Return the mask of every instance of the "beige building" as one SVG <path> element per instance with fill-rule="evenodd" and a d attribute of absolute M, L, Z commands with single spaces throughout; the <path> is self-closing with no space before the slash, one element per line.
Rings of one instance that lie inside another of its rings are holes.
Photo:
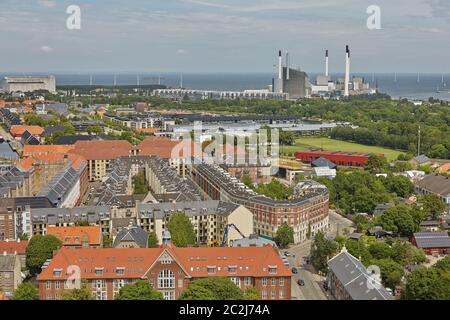
<path fill-rule="evenodd" d="M 2 253 L 0 256 L 0 289 L 6 297 L 11 297 L 14 293 L 18 286 L 22 283 L 21 270 L 21 264 L 20 259 L 18 255 Z"/>
<path fill-rule="evenodd" d="M 228 234 L 227 244 L 235 240 L 250 236 L 253 232 L 253 217 L 251 212 L 243 206 L 225 202 L 208 200 L 209 201 L 197 201 L 173 203 L 166 203 L 138 204 L 137 209 L 137 223 L 148 233 L 152 232 L 156 233 L 161 244 L 163 230 L 165 231 L 171 215 L 177 212 L 184 212 L 188 217 L 193 225 L 197 240 L 200 244 L 211 245 L 218 245 L 222 242 L 227 225 L 234 224 L 242 234 L 231 228 Z"/>

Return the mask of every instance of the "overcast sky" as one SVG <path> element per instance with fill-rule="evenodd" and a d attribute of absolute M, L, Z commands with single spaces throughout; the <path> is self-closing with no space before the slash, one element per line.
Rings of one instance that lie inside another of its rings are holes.
<path fill-rule="evenodd" d="M 278 49 L 289 50 L 292 64 L 308 72 L 323 71 L 324 49 L 330 50 L 330 68 L 332 72 L 344 72 L 345 45 L 349 44 L 352 51 L 352 72 L 450 72 L 450 0 L 134 0 L 130 1 L 108 0 L 0 0 L 0 72 L 225 72 L 273 72 Z M 67 7 L 72 4 L 81 6 L 81 30 L 66 29 Z M 368 6 L 374 4 L 381 8 L 381 30 L 369 30 L 366 25 Z"/>

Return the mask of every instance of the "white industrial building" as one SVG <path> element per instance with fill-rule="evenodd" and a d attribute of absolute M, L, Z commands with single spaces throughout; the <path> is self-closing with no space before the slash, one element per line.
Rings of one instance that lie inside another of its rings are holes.
<path fill-rule="evenodd" d="M 50 75 L 48 76 L 20 76 L 4 77 L 1 82 L 1 86 L 2 91 L 10 93 L 19 92 L 31 92 L 41 90 L 46 90 L 52 93 L 56 93 L 56 80 L 54 75 Z"/>

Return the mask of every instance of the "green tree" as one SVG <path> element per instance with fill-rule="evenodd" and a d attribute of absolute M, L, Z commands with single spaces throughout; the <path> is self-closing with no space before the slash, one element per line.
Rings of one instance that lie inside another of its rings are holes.
<path fill-rule="evenodd" d="M 91 288 L 90 288 L 85 280 L 82 280 L 81 283 L 80 288 L 70 289 L 64 291 L 62 296 L 63 300 L 95 300 L 95 298 L 93 295 Z"/>
<path fill-rule="evenodd" d="M 182 212 L 177 212 L 171 216 L 169 221 L 167 227 L 171 235 L 171 239 L 174 245 L 178 247 L 184 247 L 191 246 L 196 244 L 196 237 L 193 226 L 188 217 Z"/>
<path fill-rule="evenodd" d="M 12 300 L 39 300 L 39 290 L 33 286 L 30 282 L 22 282 L 24 283 L 20 284 L 14 293 L 12 297 Z"/>
<path fill-rule="evenodd" d="M 156 233 L 155 232 L 151 232 L 148 237 L 148 244 L 147 244 L 149 248 L 158 248 L 159 246 L 159 241 Z"/>
<path fill-rule="evenodd" d="M 368 160 L 365 165 L 365 170 L 369 171 L 373 173 L 379 173 L 384 171 L 388 168 L 388 164 L 387 160 L 384 155 L 372 154 L 371 153 Z"/>
<path fill-rule="evenodd" d="M 31 238 L 29 243 L 26 249 L 26 265 L 30 273 L 34 275 L 40 273 L 42 265 L 44 264 L 46 260 L 52 258 L 54 251 L 58 250 L 61 246 L 61 241 L 54 236 L 50 235 L 41 236 L 43 235 L 36 235 Z"/>
<path fill-rule="evenodd" d="M 244 293 L 227 277 L 211 277 L 207 278 L 196 280 L 190 282 L 187 289 L 181 294 L 180 300 L 240 300 L 244 299 Z"/>
<path fill-rule="evenodd" d="M 421 267 L 415 270 L 406 277 L 405 298 L 409 300 L 450 300 L 450 277 L 448 272 L 444 272 L 438 269 Z"/>
<path fill-rule="evenodd" d="M 411 236 L 415 232 L 419 231 L 420 227 L 413 217 L 412 211 L 411 207 L 404 205 L 398 205 L 393 207 L 392 207 L 385 210 L 378 219 L 378 222 L 382 225 L 384 229 L 398 233 L 403 236 Z"/>
<path fill-rule="evenodd" d="M 446 146 L 445 146 L 442 144 L 434 144 L 436 145 L 432 145 L 430 151 L 428 152 L 428 156 L 432 158 L 443 159 L 447 159 L 449 156 L 449 151 Z"/>
<path fill-rule="evenodd" d="M 139 280 L 134 283 L 126 285 L 120 289 L 119 294 L 115 298 L 115 300 L 162 300 L 164 299 L 162 294 L 154 289 L 147 281 L 143 280 Z"/>
<path fill-rule="evenodd" d="M 109 236 L 104 234 L 102 237 L 103 237 L 102 243 L 103 241 L 103 247 L 106 248 L 111 248 L 113 243 L 113 241 Z"/>
<path fill-rule="evenodd" d="M 257 300 L 259 299 L 259 295 L 258 291 L 255 287 L 251 287 L 244 290 L 243 291 L 243 300 Z"/>
<path fill-rule="evenodd" d="M 149 187 L 146 182 L 145 177 L 145 173 L 144 171 L 140 171 L 139 173 L 132 178 L 134 187 L 134 192 L 132 193 L 136 195 L 141 194 L 147 194 L 149 191 Z"/>
<path fill-rule="evenodd" d="M 426 261 L 426 256 L 423 250 L 416 247 L 409 243 L 410 242 L 400 240 L 396 240 L 392 245 L 391 250 L 392 253 L 391 258 L 395 261 L 405 266 L 411 264 L 418 264 L 422 263 Z"/>
<path fill-rule="evenodd" d="M 435 194 L 430 193 L 422 196 L 419 199 L 420 202 L 422 202 L 425 213 L 435 219 L 445 210 L 445 205 L 441 199 L 440 197 Z"/>
<path fill-rule="evenodd" d="M 368 250 L 374 259 L 381 259 L 390 258 L 392 255 L 391 247 L 386 243 L 384 242 L 379 242 L 377 241 L 368 246 Z"/>
<path fill-rule="evenodd" d="M 253 188 L 253 182 L 250 176 L 248 175 L 243 175 L 241 178 L 241 182 L 245 184 L 247 187 L 252 188 Z"/>
<path fill-rule="evenodd" d="M 447 271 L 450 272 L 450 256 L 447 255 L 446 257 L 436 263 L 433 267 L 434 267 L 443 271 Z"/>
<path fill-rule="evenodd" d="M 396 289 L 394 288 L 401 283 L 401 280 L 404 274 L 403 266 L 389 258 L 386 259 L 374 260 L 370 263 L 377 266 L 380 268 L 382 281 L 385 286 L 392 289 Z"/>
<path fill-rule="evenodd" d="M 278 227 L 274 240 L 279 247 L 284 248 L 285 248 L 290 244 L 294 243 L 294 233 L 293 228 L 285 223 Z"/>
<path fill-rule="evenodd" d="M 322 232 L 318 232 L 315 237 L 311 245 L 311 249 L 310 258 L 312 264 L 316 270 L 323 272 L 327 272 L 327 264 L 328 260 L 332 258 L 336 254 L 338 250 L 338 243 L 334 241 L 326 239 Z"/>

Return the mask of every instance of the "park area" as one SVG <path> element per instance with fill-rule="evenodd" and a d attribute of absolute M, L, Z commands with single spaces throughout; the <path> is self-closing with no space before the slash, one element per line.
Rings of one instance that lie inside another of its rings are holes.
<path fill-rule="evenodd" d="M 295 152 L 298 151 L 308 150 L 312 148 L 315 149 L 322 149 L 326 151 L 359 152 L 364 153 L 371 153 L 384 154 L 388 161 L 391 161 L 397 158 L 399 154 L 404 152 L 377 146 L 369 146 L 356 143 L 349 142 L 337 140 L 326 138 L 320 137 L 322 138 L 301 138 L 296 140 L 294 145 L 290 146 L 280 146 L 280 154 L 288 156 L 294 156 Z"/>

